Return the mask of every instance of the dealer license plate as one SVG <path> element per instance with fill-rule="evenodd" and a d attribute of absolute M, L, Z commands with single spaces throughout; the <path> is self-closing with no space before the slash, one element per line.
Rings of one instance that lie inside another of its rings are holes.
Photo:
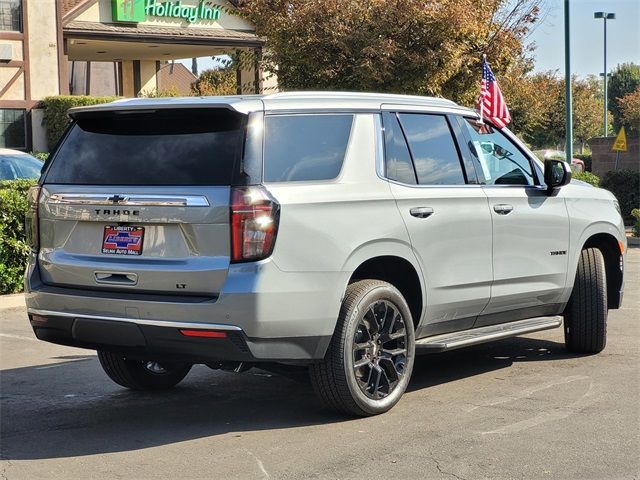
<path fill-rule="evenodd" d="M 102 254 L 141 255 L 142 251 L 144 235 L 144 227 L 132 226 L 105 226 L 104 231 L 102 247 Z"/>

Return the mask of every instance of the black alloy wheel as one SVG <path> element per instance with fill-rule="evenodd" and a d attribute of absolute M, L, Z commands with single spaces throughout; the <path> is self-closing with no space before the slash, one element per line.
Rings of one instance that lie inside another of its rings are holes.
<path fill-rule="evenodd" d="M 394 390 L 406 372 L 407 356 L 407 334 L 404 317 L 397 307 L 387 300 L 378 300 L 367 308 L 360 320 L 353 339 L 353 369 L 355 377 L 363 393 L 369 398 L 376 400 L 386 397 Z"/>

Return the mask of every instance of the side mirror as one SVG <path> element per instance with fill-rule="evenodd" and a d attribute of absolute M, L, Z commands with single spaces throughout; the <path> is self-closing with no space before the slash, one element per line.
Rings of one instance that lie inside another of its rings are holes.
<path fill-rule="evenodd" d="M 480 146 L 483 152 L 488 154 L 490 155 L 494 153 L 494 146 L 493 142 L 480 142 Z"/>
<path fill-rule="evenodd" d="M 561 160 L 546 159 L 544 163 L 544 179 L 549 194 L 551 194 L 554 190 L 570 183 L 572 177 L 570 165 L 566 162 Z"/>

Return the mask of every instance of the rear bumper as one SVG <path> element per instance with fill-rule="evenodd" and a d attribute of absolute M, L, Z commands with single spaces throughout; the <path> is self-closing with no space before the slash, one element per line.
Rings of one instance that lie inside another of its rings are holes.
<path fill-rule="evenodd" d="M 46 341 L 75 347 L 127 352 L 132 355 L 179 358 L 195 362 L 216 360 L 245 361 L 308 361 L 323 358 L 334 330 L 340 305 L 340 294 L 336 286 L 342 283 L 341 274 L 325 273 L 296 273 L 282 272 L 270 261 L 235 265 L 230 268 L 223 291 L 215 298 L 141 294 L 134 291 L 87 290 L 46 285 L 42 282 L 34 262 L 30 262 L 25 281 L 27 310 L 37 337 Z M 223 331 L 229 334 L 224 338 L 191 338 L 180 334 L 180 329 L 194 329 Z M 47 320 L 33 322 L 33 315 Z"/>
<path fill-rule="evenodd" d="M 125 319 L 93 317 L 36 310 L 30 310 L 29 319 L 37 339 L 63 345 L 100 350 L 118 352 L 141 359 L 156 359 L 202 363 L 217 361 L 240 361 L 249 362 L 272 361 L 311 360 L 323 356 L 331 337 L 314 337 L 263 339 L 251 339 L 238 327 L 226 325 L 211 325 L 176 322 L 158 324 L 157 322 Z M 181 330 L 201 332 L 216 332 L 216 337 L 195 337 L 182 335 Z"/>

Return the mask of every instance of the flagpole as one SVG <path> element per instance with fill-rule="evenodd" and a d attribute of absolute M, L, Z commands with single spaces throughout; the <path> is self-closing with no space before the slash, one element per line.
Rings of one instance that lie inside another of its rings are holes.
<path fill-rule="evenodd" d="M 483 94 L 484 72 L 484 65 L 486 62 L 486 54 L 483 54 L 482 57 L 483 62 L 482 66 L 483 68 L 483 72 L 480 89 L 479 110 L 480 108 L 480 124 L 484 124 L 484 116 L 483 112 L 484 112 L 483 105 L 484 97 L 483 99 Z"/>

